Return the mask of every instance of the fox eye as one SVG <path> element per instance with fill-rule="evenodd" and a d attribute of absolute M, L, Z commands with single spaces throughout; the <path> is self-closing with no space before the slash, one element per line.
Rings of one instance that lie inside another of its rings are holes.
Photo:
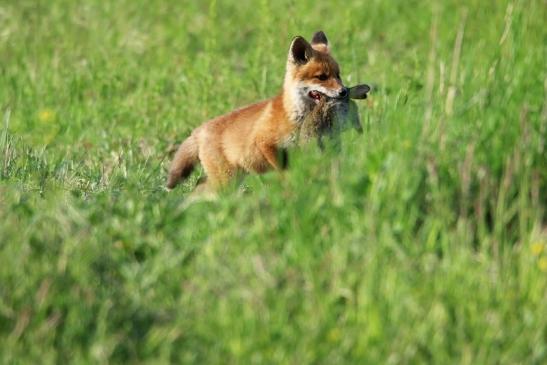
<path fill-rule="evenodd" d="M 318 79 L 322 81 L 324 81 L 328 79 L 328 76 L 327 75 L 323 73 L 324 74 L 321 74 L 315 77 Z"/>

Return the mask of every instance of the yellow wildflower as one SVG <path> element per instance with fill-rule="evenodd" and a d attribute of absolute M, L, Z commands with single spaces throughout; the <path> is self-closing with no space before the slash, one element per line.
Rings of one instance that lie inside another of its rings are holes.
<path fill-rule="evenodd" d="M 38 117 L 39 121 L 43 123 L 47 123 L 53 121 L 55 117 L 55 113 L 53 110 L 49 109 L 43 109 L 38 113 Z"/>
<path fill-rule="evenodd" d="M 533 255 L 538 256 L 543 252 L 544 246 L 542 242 L 535 242 L 531 244 L 531 251 Z"/>

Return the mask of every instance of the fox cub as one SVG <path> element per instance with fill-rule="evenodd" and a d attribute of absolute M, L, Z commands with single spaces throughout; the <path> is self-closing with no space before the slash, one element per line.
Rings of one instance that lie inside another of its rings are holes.
<path fill-rule="evenodd" d="M 201 181 L 201 189 L 215 190 L 223 186 L 240 171 L 262 173 L 271 169 L 280 170 L 284 167 L 285 149 L 297 143 L 299 130 L 306 119 L 320 103 L 333 99 L 348 98 L 349 92 L 340 79 L 340 67 L 331 54 L 327 38 L 323 31 L 314 34 L 310 43 L 300 36 L 294 38 L 289 48 L 282 90 L 274 97 L 236 110 L 224 115 L 211 119 L 195 129 L 187 139 L 182 142 L 173 159 L 168 173 L 167 188 L 172 189 L 182 180 L 188 177 L 199 161 L 207 177 Z"/>

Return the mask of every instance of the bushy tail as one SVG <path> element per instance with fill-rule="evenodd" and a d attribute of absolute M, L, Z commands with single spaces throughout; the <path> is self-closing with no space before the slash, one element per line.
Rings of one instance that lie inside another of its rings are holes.
<path fill-rule="evenodd" d="M 192 134 L 180 145 L 174 157 L 170 167 L 167 183 L 167 188 L 172 189 L 182 180 L 188 177 L 193 170 L 195 165 L 198 161 L 198 145 L 195 136 Z"/>

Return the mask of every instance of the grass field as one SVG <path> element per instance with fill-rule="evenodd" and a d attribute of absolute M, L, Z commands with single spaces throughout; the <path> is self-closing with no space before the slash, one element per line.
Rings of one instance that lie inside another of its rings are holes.
<path fill-rule="evenodd" d="M 335 2 L 283 1 L 47 1 L 0 0 L 0 364 L 168 363 L 235 364 L 547 364 L 547 229 L 545 217 L 547 178 L 545 143 L 547 123 L 544 0 L 360 1 Z M 369 101 L 359 102 L 365 134 L 344 133 L 341 151 L 320 151 L 314 144 L 290 150 L 290 170 L 282 176 L 274 173 L 244 178 L 245 190 L 233 185 L 216 200 L 184 204 L 199 171 L 186 184 L 170 193 L 163 191 L 170 149 L 205 119 L 279 92 L 288 48 L 293 35 L 311 36 L 318 28 L 327 32 L 346 84 L 369 83 L 376 86 Z"/>

